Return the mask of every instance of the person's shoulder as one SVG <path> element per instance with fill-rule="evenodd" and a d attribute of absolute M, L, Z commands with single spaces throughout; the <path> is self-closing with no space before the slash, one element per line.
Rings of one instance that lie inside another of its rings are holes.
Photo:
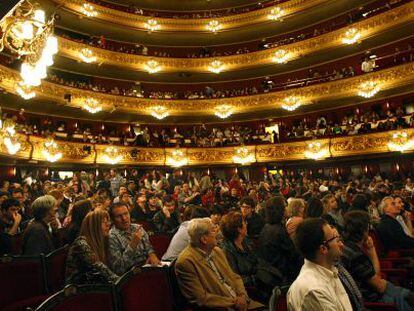
<path fill-rule="evenodd" d="M 179 254 L 179 255 L 176 262 L 176 266 L 181 266 L 190 261 L 194 258 L 195 252 L 194 248 L 189 245 Z"/>

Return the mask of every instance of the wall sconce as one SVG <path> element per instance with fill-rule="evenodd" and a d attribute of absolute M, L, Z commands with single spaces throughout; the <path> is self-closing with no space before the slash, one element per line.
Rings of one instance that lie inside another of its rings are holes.
<path fill-rule="evenodd" d="M 276 63 L 283 64 L 288 62 L 290 58 L 290 54 L 285 50 L 281 49 L 278 49 L 274 54 L 272 61 Z"/>
<path fill-rule="evenodd" d="M 388 144 L 388 149 L 389 147 L 390 151 L 395 151 L 404 152 L 406 151 L 414 148 L 414 139 L 411 138 L 406 131 L 398 131 L 400 132 L 393 133 L 393 134 Z"/>
<path fill-rule="evenodd" d="M 123 158 L 123 156 L 119 154 L 119 152 L 117 148 L 113 146 L 112 146 L 105 148 L 103 158 L 105 162 L 109 164 L 114 165 L 120 162 Z"/>
<path fill-rule="evenodd" d="M 156 73 L 161 70 L 161 67 L 160 67 L 158 62 L 154 60 L 149 60 L 144 66 L 145 70 L 149 73 L 151 74 Z"/>
<path fill-rule="evenodd" d="M 271 9 L 270 13 L 267 15 L 268 19 L 275 21 L 282 21 L 281 17 L 284 15 L 284 10 L 279 7 L 277 7 L 272 9 Z"/>
<path fill-rule="evenodd" d="M 329 157 L 329 152 L 328 148 L 322 146 L 322 144 L 318 142 L 311 142 L 307 144 L 307 149 L 304 153 L 305 157 L 309 159 L 318 160 L 323 159 L 327 157 Z"/>
<path fill-rule="evenodd" d="M 93 114 L 94 114 L 98 112 L 102 111 L 102 107 L 103 106 L 99 105 L 99 101 L 93 98 L 87 98 L 84 103 L 83 106 L 84 109 L 89 112 Z"/>
<path fill-rule="evenodd" d="M 214 73 L 219 74 L 224 68 L 224 67 L 223 63 L 219 60 L 215 60 L 211 62 L 208 68 L 209 71 Z"/>
<path fill-rule="evenodd" d="M 85 16 L 90 17 L 96 17 L 98 13 L 97 12 L 94 6 L 88 3 L 84 3 L 82 6 L 81 11 Z"/>
<path fill-rule="evenodd" d="M 80 59 L 85 62 L 87 63 L 91 63 L 96 61 L 97 59 L 97 57 L 93 55 L 93 51 L 87 48 L 83 48 L 79 54 Z"/>
<path fill-rule="evenodd" d="M 301 106 L 301 102 L 299 98 L 294 96 L 289 96 L 291 97 L 287 97 L 283 100 L 284 102 L 285 103 L 281 105 L 282 108 L 288 111 L 293 111 L 295 110 Z"/>
<path fill-rule="evenodd" d="M 62 154 L 59 150 L 57 143 L 53 140 L 55 139 L 48 139 L 44 144 L 44 149 L 43 147 L 42 153 L 46 160 L 50 162 L 55 162 L 62 158 Z"/>
<path fill-rule="evenodd" d="M 363 83 L 359 86 L 358 95 L 365 98 L 369 98 L 372 97 L 377 94 L 380 90 L 380 88 L 377 82 L 373 81 L 369 81 Z"/>
<path fill-rule="evenodd" d="M 150 31 L 148 32 L 152 32 L 160 29 L 160 25 L 158 24 L 157 20 L 153 19 L 148 19 L 144 26 L 146 26 L 144 27 Z"/>
<path fill-rule="evenodd" d="M 183 151 L 179 149 L 174 149 L 176 150 L 172 151 L 171 155 L 167 156 L 166 160 L 166 164 L 173 167 L 180 167 L 188 164 L 188 159 L 185 155 Z"/>
<path fill-rule="evenodd" d="M 361 35 L 359 31 L 355 28 L 349 28 L 345 33 L 344 37 L 342 38 L 342 42 L 345 44 L 353 44 L 357 42 L 360 39 Z"/>
<path fill-rule="evenodd" d="M 211 32 L 216 34 L 218 30 L 219 31 L 222 27 L 221 24 L 216 20 L 212 20 L 207 24 L 206 28 Z"/>
<path fill-rule="evenodd" d="M 150 108 L 150 112 L 152 116 L 160 120 L 165 118 L 165 117 L 169 116 L 169 113 L 166 107 L 162 106 L 155 106 Z"/>
<path fill-rule="evenodd" d="M 229 105 L 219 105 L 221 106 L 216 106 L 215 111 L 215 115 L 222 119 L 223 119 L 227 118 L 233 114 L 233 107 Z"/>
<path fill-rule="evenodd" d="M 256 161 L 256 159 L 254 153 L 249 151 L 248 148 L 247 148 L 243 146 L 236 149 L 233 158 L 233 162 L 236 163 L 243 165 L 245 165 Z"/>

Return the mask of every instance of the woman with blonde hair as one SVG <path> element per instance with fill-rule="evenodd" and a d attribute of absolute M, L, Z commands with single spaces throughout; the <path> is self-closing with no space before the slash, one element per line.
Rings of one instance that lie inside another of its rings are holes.
<path fill-rule="evenodd" d="M 88 213 L 82 223 L 79 235 L 70 248 L 66 265 L 66 284 L 103 284 L 115 282 L 119 277 L 107 267 L 108 240 L 110 225 L 110 220 L 108 212 L 99 209 Z"/>
<path fill-rule="evenodd" d="M 293 237 L 296 231 L 297 226 L 303 221 L 304 213 L 306 205 L 304 200 L 299 198 L 293 198 L 289 200 L 288 201 L 288 205 L 286 211 L 288 220 L 287 220 L 286 224 L 286 228 L 288 233 L 291 238 Z"/>

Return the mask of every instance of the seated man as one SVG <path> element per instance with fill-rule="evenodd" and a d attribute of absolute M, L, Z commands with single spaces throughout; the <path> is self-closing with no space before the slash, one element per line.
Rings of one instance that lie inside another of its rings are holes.
<path fill-rule="evenodd" d="M 188 233 L 190 237 L 190 243 L 179 256 L 176 263 L 175 270 L 178 280 L 179 285 L 184 296 L 190 303 L 195 304 L 200 307 L 211 308 L 230 308 L 238 310 L 249 310 L 261 307 L 260 303 L 250 300 L 244 287 L 243 282 L 241 277 L 233 272 L 227 261 L 226 257 L 223 251 L 217 247 L 216 235 L 216 231 L 209 218 L 198 218 L 190 221 L 188 228 Z"/>
<path fill-rule="evenodd" d="M 1 205 L 0 222 L 0 232 L 6 233 L 9 235 L 13 235 L 19 233 L 21 230 L 22 217 L 19 212 L 20 206 L 20 202 L 15 199 L 5 199 Z"/>
<path fill-rule="evenodd" d="M 177 228 L 181 224 L 180 214 L 175 202 L 172 197 L 167 197 L 165 200 L 164 207 L 154 215 L 153 220 L 152 220 L 156 227 L 158 231 L 163 232 L 170 232 Z"/>
<path fill-rule="evenodd" d="M 414 233 L 412 221 L 412 215 L 410 211 L 405 210 L 404 206 L 404 202 L 401 196 L 394 196 L 394 201 L 397 207 L 400 211 L 400 213 L 396 218 L 402 227 L 406 235 L 410 237 L 414 237 Z"/>
<path fill-rule="evenodd" d="M 288 311 L 317 311 L 324 310 L 349 311 L 353 310 L 351 302 L 344 286 L 339 277 L 338 269 L 334 266 L 339 260 L 342 253 L 342 243 L 336 231 L 324 220 L 320 218 L 306 219 L 298 225 L 296 232 L 295 239 L 296 246 L 306 260 L 298 276 L 289 289 L 287 296 Z"/>
<path fill-rule="evenodd" d="M 343 265 L 351 274 L 360 289 L 363 296 L 366 301 L 378 302 L 395 303 L 399 311 L 413 310 L 414 304 L 414 296 L 409 290 L 396 286 L 382 278 L 381 273 L 379 260 L 372 240 L 368 234 L 370 217 L 368 213 L 363 211 L 349 211 L 344 217 L 345 233 L 344 231 L 345 245 L 342 260 Z"/>
<path fill-rule="evenodd" d="M 247 225 L 247 232 L 249 238 L 257 238 L 259 235 L 265 224 L 264 220 L 260 215 L 255 212 L 255 202 L 250 196 L 245 196 L 240 200 L 240 204 L 241 212 L 245 221 Z"/>
<path fill-rule="evenodd" d="M 384 214 L 381 216 L 381 220 L 377 227 L 377 231 L 380 238 L 384 246 L 388 250 L 397 249 L 401 249 L 414 248 L 414 238 L 410 237 L 405 233 L 403 228 L 397 219 L 397 216 L 400 215 L 401 211 L 400 207 L 395 204 L 394 198 L 390 197 L 384 197 L 379 206 L 380 211 Z"/>
<path fill-rule="evenodd" d="M 110 215 L 114 225 L 110 231 L 109 240 L 109 263 L 112 270 L 120 276 L 133 266 L 142 265 L 147 263 L 156 266 L 160 263 L 150 243 L 148 235 L 144 229 L 139 224 L 131 224 L 130 214 L 127 206 L 123 203 L 115 203 L 110 208 Z"/>

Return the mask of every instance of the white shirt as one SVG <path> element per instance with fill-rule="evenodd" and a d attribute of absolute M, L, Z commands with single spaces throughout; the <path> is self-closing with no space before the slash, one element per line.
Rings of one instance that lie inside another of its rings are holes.
<path fill-rule="evenodd" d="M 331 270 L 328 269 L 305 259 L 305 262 L 301 269 L 300 274 L 291 286 L 288 292 L 287 297 L 288 311 L 352 311 L 352 306 L 348 296 L 338 276 L 338 272 L 335 267 Z"/>

